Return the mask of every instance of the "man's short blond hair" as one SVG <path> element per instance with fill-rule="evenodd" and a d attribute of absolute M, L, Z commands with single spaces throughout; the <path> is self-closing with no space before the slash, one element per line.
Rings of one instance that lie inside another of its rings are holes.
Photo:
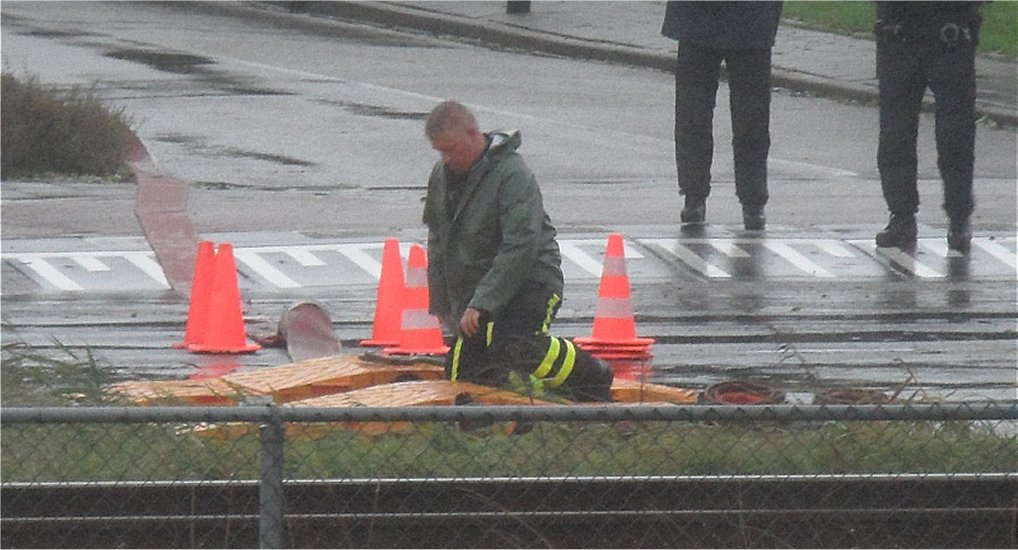
<path fill-rule="evenodd" d="M 452 129 L 465 129 L 477 127 L 477 122 L 472 112 L 465 105 L 453 100 L 447 100 L 436 106 L 429 115 L 426 121 L 425 132 L 428 139 L 433 140 L 446 131 Z"/>

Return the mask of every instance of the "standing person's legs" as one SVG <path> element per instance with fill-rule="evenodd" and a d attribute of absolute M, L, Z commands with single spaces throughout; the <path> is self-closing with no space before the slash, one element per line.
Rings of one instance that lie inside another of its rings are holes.
<path fill-rule="evenodd" d="M 726 52 L 725 60 L 729 80 L 736 193 L 742 205 L 746 229 L 764 229 L 763 210 L 768 200 L 767 179 L 767 160 L 770 144 L 769 128 L 771 95 L 770 83 L 771 49 L 753 49 L 749 50 L 733 50 Z"/>
<path fill-rule="evenodd" d="M 921 59 L 912 53 L 906 45 L 893 40 L 882 40 L 877 47 L 877 73 L 879 84 L 879 132 L 877 161 L 883 195 L 891 215 L 889 225 L 876 236 L 877 246 L 907 248 L 914 247 L 917 233 L 915 215 L 918 210 L 919 201 L 917 187 L 917 138 L 920 108 L 926 85 L 920 67 Z"/>
<path fill-rule="evenodd" d="M 705 220 L 705 201 L 710 192 L 711 169 L 713 154 L 713 119 L 721 57 L 717 51 L 679 43 L 675 76 L 675 125 L 674 129 L 677 176 L 680 194 L 685 196 L 686 207 L 682 214 L 682 222 L 701 223 Z"/>
<path fill-rule="evenodd" d="M 952 51 L 946 51 L 934 56 L 929 67 L 928 78 L 935 97 L 936 137 L 939 170 L 944 184 L 944 208 L 950 219 L 948 242 L 952 249 L 967 252 L 970 244 L 971 232 L 969 221 L 974 205 L 972 181 L 974 168 L 976 126 L 975 121 L 975 47 L 971 41 L 960 41 Z"/>

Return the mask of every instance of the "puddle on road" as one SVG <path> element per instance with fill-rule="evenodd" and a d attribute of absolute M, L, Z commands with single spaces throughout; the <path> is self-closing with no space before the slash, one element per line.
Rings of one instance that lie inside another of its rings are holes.
<path fill-rule="evenodd" d="M 141 63 L 161 71 L 179 74 L 192 74 L 202 71 L 202 66 L 215 64 L 213 60 L 208 58 L 187 54 L 134 49 L 120 49 L 107 52 L 103 55 L 112 58 Z"/>
<path fill-rule="evenodd" d="M 259 86 L 248 79 L 231 76 L 211 68 L 217 62 L 211 58 L 178 52 L 161 51 L 140 49 L 117 49 L 104 52 L 105 57 L 143 64 L 159 71 L 192 76 L 198 84 L 232 95 L 245 96 L 259 95 L 264 96 L 280 96 L 293 95 L 292 93 Z M 163 82 L 155 86 L 166 86 Z"/>
<path fill-rule="evenodd" d="M 316 163 L 282 155 L 263 153 L 233 149 L 227 149 L 223 154 L 233 158 L 239 158 L 259 160 L 270 162 L 287 166 L 297 166 L 308 167 L 315 166 Z"/>
<path fill-rule="evenodd" d="M 424 112 L 395 110 L 385 106 L 374 105 L 323 99 L 318 100 L 318 102 L 327 105 L 334 106 L 338 106 L 354 114 L 362 116 L 392 119 L 399 120 L 425 120 L 429 114 Z"/>

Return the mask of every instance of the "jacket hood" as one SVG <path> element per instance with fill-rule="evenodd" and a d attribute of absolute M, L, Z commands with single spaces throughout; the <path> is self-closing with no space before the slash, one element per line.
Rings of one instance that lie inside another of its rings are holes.
<path fill-rule="evenodd" d="M 485 134 L 489 140 L 488 147 L 486 151 L 486 155 L 499 154 L 514 151 L 521 145 L 522 138 L 519 130 L 503 130 L 499 129 Z"/>

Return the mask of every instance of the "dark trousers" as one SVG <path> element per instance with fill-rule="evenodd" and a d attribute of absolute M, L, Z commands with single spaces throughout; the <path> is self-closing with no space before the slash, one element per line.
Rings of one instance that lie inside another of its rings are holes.
<path fill-rule="evenodd" d="M 572 343 L 562 338 L 549 335 L 549 327 L 559 308 L 561 300 L 559 296 L 538 286 L 523 289 L 496 318 L 484 323 L 483 330 L 471 337 L 459 336 L 446 357 L 445 368 L 446 378 L 502 387 L 508 383 L 510 373 L 515 372 L 521 380 L 530 383 L 530 376 L 546 361 L 550 367 L 547 373 L 547 390 L 578 401 L 611 401 L 612 370 L 608 366 L 587 352 L 574 347 Z M 552 381 L 567 362 L 570 366 L 567 378 L 556 383 Z M 552 357 L 549 352 L 557 348 L 560 352 Z"/>
<path fill-rule="evenodd" d="M 768 200 L 767 181 L 767 160 L 770 144 L 769 126 L 771 93 L 770 88 L 771 49 L 721 50 L 699 47 L 679 42 L 675 80 L 675 141 L 678 182 L 681 194 L 705 197 L 709 195 L 714 144 L 713 137 L 713 120 L 721 62 L 726 64 L 729 86 L 736 193 L 741 203 L 747 206 L 764 206 Z"/>
<path fill-rule="evenodd" d="M 501 385 L 505 383 L 507 374 L 499 365 L 493 353 L 501 343 L 519 338 L 538 338 L 547 337 L 548 329 L 560 306 L 561 297 L 539 285 L 525 285 L 498 315 L 492 319 L 483 320 L 482 329 L 472 337 L 459 336 L 446 356 L 445 370 L 447 379 L 466 381 L 489 385 Z"/>
<path fill-rule="evenodd" d="M 922 98 L 928 86 L 935 98 L 935 134 L 939 169 L 944 185 L 944 208 L 952 219 L 966 219 L 974 209 L 972 189 L 975 139 L 975 44 L 971 41 L 961 41 L 949 50 L 937 36 L 936 29 L 931 29 L 928 38 L 902 41 L 891 39 L 880 39 L 877 48 L 877 74 L 879 82 L 880 129 L 877 160 L 883 195 L 889 209 L 893 214 L 912 214 L 918 211 L 919 201 L 917 186 L 917 136 Z"/>

